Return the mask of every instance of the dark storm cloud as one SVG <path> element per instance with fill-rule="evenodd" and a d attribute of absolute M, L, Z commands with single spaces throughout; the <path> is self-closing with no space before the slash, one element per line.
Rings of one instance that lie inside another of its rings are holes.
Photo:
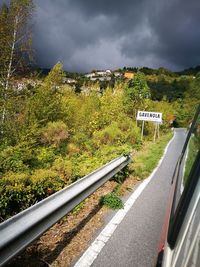
<path fill-rule="evenodd" d="M 164 58 L 179 68 L 196 64 L 200 64 L 200 27 L 198 26 L 200 22 L 200 1 L 196 0 L 189 1 L 185 0 L 177 0 L 175 1 L 171 0 L 166 2 L 166 4 L 158 7 L 156 15 L 149 14 L 150 27 L 153 28 L 158 38 L 158 44 L 157 48 L 156 53 L 159 58 Z"/>
<path fill-rule="evenodd" d="M 50 67 L 58 61 L 63 62 L 66 69 L 70 70 L 87 71 L 96 68 L 100 69 L 105 68 L 114 68 L 126 66 L 141 66 L 158 67 L 162 66 L 174 69 L 179 69 L 200 64 L 200 0 L 194 0 L 129 0 L 120 1 L 112 0 L 49 0 L 35 0 L 37 16 L 35 20 L 34 47 L 35 45 L 38 64 L 44 67 Z"/>

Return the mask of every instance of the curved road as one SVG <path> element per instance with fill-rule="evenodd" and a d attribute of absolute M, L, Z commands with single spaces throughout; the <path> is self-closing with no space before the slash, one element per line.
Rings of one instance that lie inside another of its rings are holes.
<path fill-rule="evenodd" d="M 177 160 L 183 147 L 184 142 L 186 137 L 186 133 L 184 129 L 176 129 L 175 137 L 173 139 L 161 164 L 150 182 L 131 208 L 101 251 L 91 266 L 94 267 L 106 267 L 110 266 L 119 267 L 153 267 L 155 264 L 157 256 L 157 249 L 164 218 L 170 188 L 170 184 Z"/>

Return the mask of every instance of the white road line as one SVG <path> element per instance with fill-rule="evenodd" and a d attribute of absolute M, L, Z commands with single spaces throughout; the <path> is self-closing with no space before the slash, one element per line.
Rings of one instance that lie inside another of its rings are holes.
<path fill-rule="evenodd" d="M 169 147 L 169 146 L 175 137 L 176 133 L 175 131 L 173 137 L 169 142 L 164 151 L 164 153 L 157 166 L 153 171 L 149 177 L 143 181 L 128 199 L 124 205 L 124 208 L 118 211 L 115 215 L 98 236 L 91 245 L 84 253 L 80 258 L 75 264 L 74 267 L 87 267 L 91 266 L 94 261 L 106 243 L 112 235 L 117 227 L 121 222 L 125 216 L 126 214 L 133 205 L 137 199 L 141 194 L 145 188 L 152 179 L 157 170 L 160 166 L 166 154 Z"/>

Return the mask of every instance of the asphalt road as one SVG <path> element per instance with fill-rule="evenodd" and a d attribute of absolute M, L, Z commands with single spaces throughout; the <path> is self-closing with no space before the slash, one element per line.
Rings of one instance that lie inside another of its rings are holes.
<path fill-rule="evenodd" d="M 106 267 L 110 266 L 119 267 L 153 267 L 156 261 L 157 255 L 157 249 L 164 218 L 170 187 L 170 183 L 175 167 L 178 158 L 182 149 L 186 136 L 185 129 L 176 129 L 176 135 L 170 145 L 162 163 L 155 174 L 153 178 L 136 201 L 123 220 L 113 234 L 93 263 L 91 267 Z"/>

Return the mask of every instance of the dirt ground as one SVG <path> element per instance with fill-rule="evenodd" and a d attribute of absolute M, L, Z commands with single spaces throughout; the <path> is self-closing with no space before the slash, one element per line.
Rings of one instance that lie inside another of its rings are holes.
<path fill-rule="evenodd" d="M 66 216 L 58 223 L 51 228 L 30 246 L 23 252 L 19 255 L 11 262 L 6 266 L 13 267 L 44 267 L 48 266 L 57 267 L 72 266 L 76 259 L 81 255 L 91 242 L 100 227 L 102 227 L 106 216 L 110 210 L 107 208 L 99 205 L 99 201 L 102 196 L 112 191 L 118 184 L 114 181 L 109 181 L 100 188 L 87 199 L 78 207 Z M 129 176 L 120 187 L 120 192 L 123 197 L 135 188 L 134 187 L 138 180 L 132 176 Z"/>

